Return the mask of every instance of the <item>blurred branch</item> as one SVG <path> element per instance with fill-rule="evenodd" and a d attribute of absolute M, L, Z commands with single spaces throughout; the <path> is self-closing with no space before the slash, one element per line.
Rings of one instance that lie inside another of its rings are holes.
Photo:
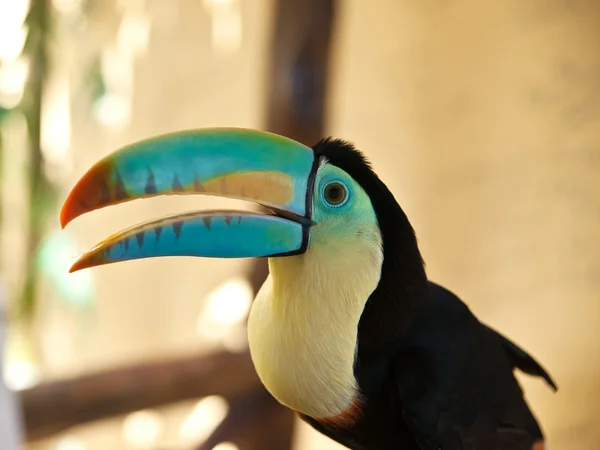
<path fill-rule="evenodd" d="M 335 0 L 278 0 L 276 4 L 274 31 L 271 48 L 272 59 L 270 65 L 267 89 L 267 129 L 272 132 L 281 134 L 309 145 L 314 145 L 323 137 L 326 107 L 325 103 L 328 77 L 330 42 L 334 19 Z"/>
<path fill-rule="evenodd" d="M 235 398 L 262 387 L 256 374 L 248 352 L 240 354 L 225 353 L 203 356 L 192 356 L 166 362 L 152 362 L 85 375 L 76 378 L 44 383 L 21 392 L 21 401 L 24 411 L 24 418 L 27 440 L 41 439 L 66 430 L 74 426 L 147 408 L 153 408 L 180 401 L 198 398 L 210 395 L 220 395 L 226 398 Z"/>
<path fill-rule="evenodd" d="M 27 120 L 29 136 L 29 168 L 28 172 L 29 200 L 26 256 L 25 261 L 26 274 L 21 297 L 18 307 L 18 312 L 26 317 L 31 317 L 35 307 L 37 274 L 36 265 L 36 255 L 45 230 L 45 219 L 50 210 L 53 188 L 46 176 L 44 169 L 44 160 L 41 147 L 42 123 L 42 106 L 44 90 L 49 68 L 49 48 L 52 11 L 50 0 L 32 0 L 26 23 L 28 30 L 28 35 L 24 51 L 29 60 L 30 70 L 25 90 L 25 94 L 21 107 Z"/>

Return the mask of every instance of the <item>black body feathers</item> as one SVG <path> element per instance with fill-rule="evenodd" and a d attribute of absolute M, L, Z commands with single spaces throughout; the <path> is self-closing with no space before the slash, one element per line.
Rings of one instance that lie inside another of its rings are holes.
<path fill-rule="evenodd" d="M 356 423 L 344 428 L 332 426 L 307 417 L 302 418 L 325 434 L 352 449 L 363 450 L 389 449 L 418 450 L 532 450 L 534 444 L 543 442 L 543 434 L 527 404 L 513 372 L 516 367 L 531 375 L 542 377 L 555 389 L 555 384 L 545 370 L 529 355 L 503 336 L 480 322 L 457 296 L 440 286 L 428 281 L 413 229 L 404 213 L 385 184 L 381 182 L 361 153 L 341 140 L 325 139 L 313 147 L 316 157 L 325 158 L 351 175 L 370 196 L 383 238 L 384 258 L 380 282 L 369 298 L 359 324 L 357 351 L 354 372 L 364 397 L 362 416 Z"/>

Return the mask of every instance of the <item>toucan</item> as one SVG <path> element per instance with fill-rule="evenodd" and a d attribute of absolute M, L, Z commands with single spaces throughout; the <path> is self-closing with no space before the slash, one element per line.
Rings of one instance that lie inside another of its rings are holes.
<path fill-rule="evenodd" d="M 413 227 L 391 192 L 376 174 L 364 154 L 347 141 L 328 137 L 311 147 L 280 135 L 257 130 L 234 128 L 211 128 L 171 133 L 134 143 L 101 159 L 82 176 L 66 199 L 59 217 L 63 227 L 78 216 L 114 204 L 166 194 L 206 194 L 251 201 L 263 206 L 266 212 L 236 211 L 193 211 L 148 221 L 114 234 L 77 259 L 70 271 L 123 261 L 162 256 L 184 256 L 226 258 L 268 258 L 269 274 L 251 306 L 247 326 L 250 354 L 258 376 L 271 395 L 320 432 L 351 449 L 454 450 L 544 450 L 544 435 L 514 374 L 515 369 L 544 379 L 555 391 L 557 386 L 545 369 L 521 348 L 477 318 L 453 292 L 428 279 Z"/>

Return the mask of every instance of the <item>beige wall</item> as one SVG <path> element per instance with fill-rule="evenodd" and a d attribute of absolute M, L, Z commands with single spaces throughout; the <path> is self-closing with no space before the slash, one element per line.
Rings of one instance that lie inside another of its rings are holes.
<path fill-rule="evenodd" d="M 548 434 L 552 450 L 596 450 L 600 441 L 600 304 L 598 300 L 600 273 L 600 148 L 600 7 L 590 1 L 508 0 L 503 2 L 411 0 L 342 0 L 334 49 L 328 132 L 354 142 L 369 155 L 382 178 L 389 184 L 415 225 L 431 277 L 458 293 L 483 320 L 498 328 L 536 356 L 553 374 L 561 388 L 556 396 L 540 382 L 521 377 L 529 399 Z M 211 50 L 209 35 L 210 18 L 198 0 L 180 0 L 174 20 L 160 9 L 161 1 L 147 2 L 154 23 L 148 50 L 136 63 L 132 123 L 124 132 L 108 134 L 89 122 L 80 100 L 75 99 L 73 133 L 74 169 L 65 185 L 70 185 L 90 164 L 120 144 L 174 129 L 218 125 L 261 127 L 270 4 L 269 0 L 242 0 L 243 44 L 235 54 L 220 57 Z M 82 319 L 56 303 L 47 304 L 43 332 L 66 328 L 73 338 L 73 358 L 46 368 L 48 374 L 63 374 L 206 347 L 194 329 L 205 295 L 218 284 L 246 268 L 246 261 L 166 259 L 109 266 L 94 271 L 96 308 Z M 69 228 L 80 241 L 81 251 L 122 226 L 182 208 L 215 207 L 215 198 L 148 201 L 116 207 L 75 222 Z M 92 449 L 123 448 L 120 419 L 74 431 Z M 91 25 L 95 42 L 74 44 L 73 59 L 89 45 L 110 43 L 118 24 L 116 11 L 108 7 Z M 337 447 L 303 425 L 298 448 L 317 449 Z M 172 423 L 190 407 L 183 405 L 167 420 Z"/>

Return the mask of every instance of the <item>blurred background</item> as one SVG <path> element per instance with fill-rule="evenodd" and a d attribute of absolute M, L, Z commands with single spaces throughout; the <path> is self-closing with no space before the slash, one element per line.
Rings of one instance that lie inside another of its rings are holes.
<path fill-rule="evenodd" d="M 366 153 L 409 216 L 417 232 L 430 277 L 458 293 L 480 319 L 498 329 L 534 355 L 554 375 L 560 390 L 555 395 L 540 381 L 518 374 L 530 403 L 545 429 L 551 450 L 598 450 L 600 439 L 600 3 L 592 0 L 453 0 L 0 0 L 0 287 L 3 384 L 0 388 L 0 449 L 5 450 L 205 449 L 230 450 L 341 449 L 336 444 L 315 432 L 273 401 L 259 384 L 246 351 L 245 320 L 252 298 L 267 273 L 264 261 L 166 258 L 113 265 L 73 274 L 66 273 L 75 256 L 122 227 L 167 213 L 222 205 L 222 199 L 200 198 L 151 199 L 95 212 L 60 230 L 57 213 L 69 189 L 91 164 L 122 145 L 164 132 L 208 126 L 237 126 L 271 130 L 312 145 L 325 134 L 351 140 Z"/>

